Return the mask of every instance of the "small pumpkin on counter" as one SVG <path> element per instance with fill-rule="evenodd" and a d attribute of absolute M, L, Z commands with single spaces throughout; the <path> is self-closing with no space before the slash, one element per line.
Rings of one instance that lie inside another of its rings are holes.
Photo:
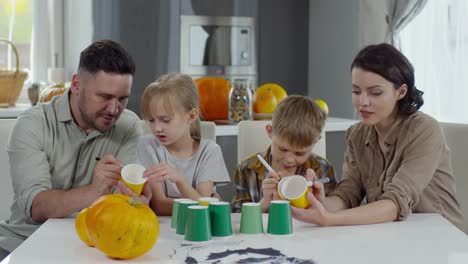
<path fill-rule="evenodd" d="M 200 105 L 200 110 L 202 115 L 204 119 L 210 121 L 219 119 L 224 120 L 228 119 L 228 109 L 229 93 L 231 86 L 229 81 L 221 77 L 203 77 L 195 80 L 198 89 Z"/>
<path fill-rule="evenodd" d="M 80 213 L 76 219 L 76 230 L 81 239 L 88 245 L 93 245 L 108 256 L 119 259 L 130 259 L 142 255 L 151 249 L 155 244 L 159 234 L 159 225 L 157 217 L 149 207 L 136 199 L 122 194 L 109 194 L 98 199 L 86 210 L 84 223 L 79 219 Z M 84 234 L 88 234 L 89 244 L 87 242 Z M 82 230 L 84 225 L 85 233 Z"/>
<path fill-rule="evenodd" d="M 254 100 L 253 109 L 255 113 L 265 113 L 272 114 L 275 109 L 281 100 L 287 97 L 287 93 L 284 88 L 277 84 L 273 83 L 266 83 L 257 88 L 255 92 Z"/>
<path fill-rule="evenodd" d="M 66 85 L 63 83 L 59 83 L 48 86 L 42 90 L 41 91 L 39 97 L 39 102 L 47 102 L 51 100 L 54 96 L 59 95 L 64 93 L 67 89 Z"/>

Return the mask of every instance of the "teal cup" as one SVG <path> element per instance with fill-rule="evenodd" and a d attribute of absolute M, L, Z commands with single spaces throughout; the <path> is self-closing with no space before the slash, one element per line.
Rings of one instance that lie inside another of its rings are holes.
<path fill-rule="evenodd" d="M 241 214 L 240 233 L 247 234 L 259 234 L 263 233 L 263 228 L 262 211 L 260 203 L 242 203 Z"/>
<path fill-rule="evenodd" d="M 268 221 L 267 233 L 275 235 L 283 235 L 292 234 L 293 230 L 291 217 L 290 202 L 283 200 L 274 200 L 270 202 Z"/>
<path fill-rule="evenodd" d="M 179 206 L 179 202 L 182 201 L 187 200 L 191 200 L 189 199 L 183 198 L 173 199 L 172 213 L 171 218 L 171 227 L 172 229 L 176 229 L 177 225 L 178 210 Z"/>
<path fill-rule="evenodd" d="M 186 200 L 184 201 L 179 201 L 177 218 L 176 233 L 176 234 L 183 235 L 185 234 L 185 230 L 186 224 L 187 215 L 188 207 L 194 205 L 198 205 L 197 201 L 190 200 Z"/>
<path fill-rule="evenodd" d="M 219 237 L 224 237 L 232 235 L 233 231 L 232 230 L 230 207 L 230 204 L 227 202 L 211 202 L 209 206 L 210 219 L 211 225 L 211 232 L 212 236 Z"/>
<path fill-rule="evenodd" d="M 209 211 L 207 206 L 196 205 L 187 207 L 187 217 L 186 222 L 185 235 L 184 239 L 188 241 L 196 241 L 198 242 L 211 240 L 211 229 Z"/>

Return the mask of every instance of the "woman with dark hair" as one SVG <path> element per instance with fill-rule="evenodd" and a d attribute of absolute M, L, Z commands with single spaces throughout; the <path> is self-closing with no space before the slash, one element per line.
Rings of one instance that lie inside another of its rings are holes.
<path fill-rule="evenodd" d="M 347 146 L 343 168 L 343 175 L 334 192 L 325 197 L 323 184 L 317 181 L 308 196 L 312 206 L 307 209 L 293 208 L 293 215 L 300 220 L 325 226 L 332 225 L 347 225 L 380 223 L 404 219 L 411 213 L 438 213 L 463 231 L 463 216 L 455 195 L 455 183 L 451 168 L 448 148 L 439 123 L 433 118 L 417 110 L 423 105 L 422 92 L 415 87 L 413 67 L 404 55 L 391 45 L 380 44 L 366 47 L 359 52 L 351 65 L 352 81 L 352 98 L 353 104 L 362 121 L 349 128 L 346 134 Z M 361 205 L 366 197 L 367 204 Z"/>

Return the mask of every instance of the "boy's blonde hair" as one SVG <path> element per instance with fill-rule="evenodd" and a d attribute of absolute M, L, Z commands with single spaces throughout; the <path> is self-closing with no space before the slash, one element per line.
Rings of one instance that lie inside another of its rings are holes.
<path fill-rule="evenodd" d="M 154 98 L 157 98 L 159 102 L 163 103 L 166 112 L 172 115 L 178 112 L 186 113 L 194 109 L 198 110 L 198 118 L 191 124 L 190 133 L 192 138 L 198 141 L 200 140 L 200 121 L 199 98 L 198 91 L 194 82 L 191 77 L 185 74 L 177 73 L 170 73 L 162 76 L 152 83 L 147 86 L 144 91 L 141 100 L 141 111 L 144 119 L 148 120 L 152 118 L 151 111 L 151 103 Z"/>
<path fill-rule="evenodd" d="M 310 146 L 316 143 L 320 138 L 321 132 L 325 123 L 326 117 L 325 113 L 310 97 L 299 95 L 291 95 L 280 101 L 273 113 L 272 122 L 272 128 L 273 134 L 285 140 L 294 147 L 302 148 Z"/>

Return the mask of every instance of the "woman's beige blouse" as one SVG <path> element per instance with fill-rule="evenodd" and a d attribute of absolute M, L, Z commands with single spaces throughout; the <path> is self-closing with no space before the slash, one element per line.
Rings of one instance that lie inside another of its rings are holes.
<path fill-rule="evenodd" d="M 406 218 L 411 212 L 418 213 L 439 213 L 463 231 L 463 217 L 460 206 L 455 197 L 455 182 L 450 163 L 449 150 L 439 123 L 431 117 L 421 112 L 418 112 L 410 116 L 400 118 L 387 134 L 384 142 L 387 148 L 386 152 L 382 153 L 378 143 L 377 133 L 374 126 L 365 125 L 361 122 L 350 127 L 346 134 L 347 147 L 343 169 L 343 176 L 336 189 L 331 195 L 336 195 L 343 199 L 349 208 L 359 206 L 366 195 L 368 203 L 385 199 L 393 201 L 397 206 L 400 219 Z"/>

